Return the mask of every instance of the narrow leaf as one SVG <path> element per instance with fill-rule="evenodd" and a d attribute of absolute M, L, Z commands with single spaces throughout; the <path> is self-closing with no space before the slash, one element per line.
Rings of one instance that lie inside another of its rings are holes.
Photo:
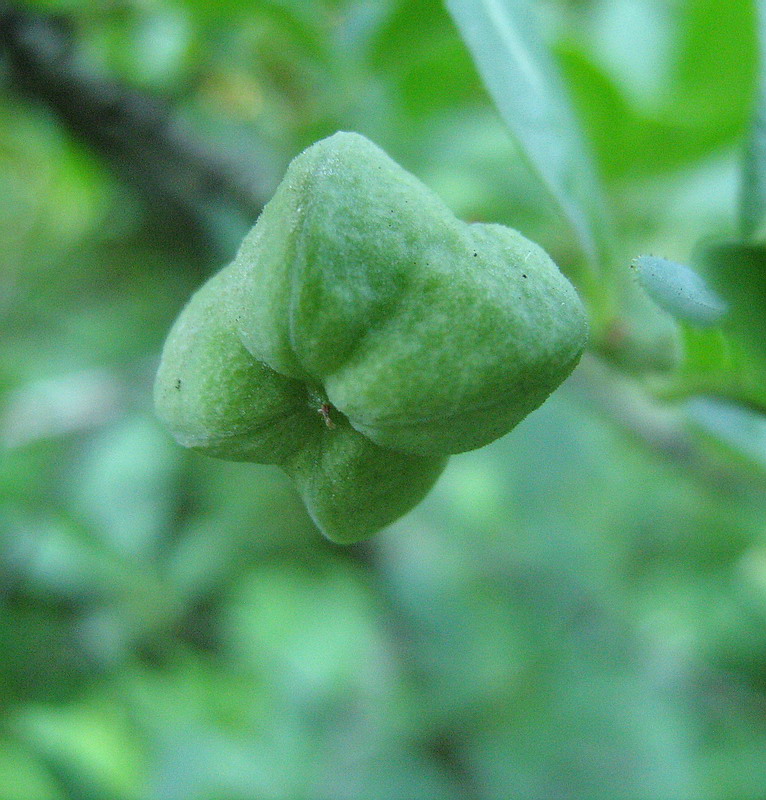
<path fill-rule="evenodd" d="M 698 327 L 705 327 L 718 324 L 725 315 L 728 309 L 727 303 L 707 286 L 701 276 L 685 265 L 666 259 L 653 256 L 641 256 L 634 260 L 632 267 L 636 273 L 640 284 L 650 298 L 660 307 L 675 317 Z"/>
<path fill-rule="evenodd" d="M 597 178 L 580 129 L 571 107 L 562 78 L 537 29 L 526 0 L 446 0 L 446 5 L 471 53 L 487 89 L 526 157 L 549 191 L 575 234 L 582 250 L 592 266 L 597 267 L 605 260 L 611 246 L 611 236 Z"/>

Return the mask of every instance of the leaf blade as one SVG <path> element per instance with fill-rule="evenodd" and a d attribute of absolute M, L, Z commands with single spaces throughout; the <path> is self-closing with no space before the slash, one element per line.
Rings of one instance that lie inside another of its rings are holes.
<path fill-rule="evenodd" d="M 598 179 L 560 74 L 537 30 L 529 8 L 523 0 L 445 0 L 446 6 L 471 53 L 482 79 L 500 114 L 520 146 L 525 156 L 566 219 L 591 267 L 596 271 L 608 259 L 613 240 Z"/>
<path fill-rule="evenodd" d="M 700 276 L 689 267 L 660 257 L 643 255 L 636 258 L 633 263 L 633 267 L 637 272 L 639 283 L 647 294 L 658 306 L 675 317 L 698 327 L 716 326 L 723 319 L 728 310 L 728 304 L 710 288 Z"/>

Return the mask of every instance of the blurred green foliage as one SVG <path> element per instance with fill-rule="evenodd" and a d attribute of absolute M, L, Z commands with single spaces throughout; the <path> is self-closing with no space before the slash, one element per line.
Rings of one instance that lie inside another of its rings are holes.
<path fill-rule="evenodd" d="M 651 397 L 652 381 L 633 379 L 589 356 L 567 385 L 509 436 L 482 450 L 455 458 L 426 503 L 368 544 L 339 549 L 320 538 L 285 478 L 272 469 L 217 462 L 177 448 L 153 418 L 150 387 L 163 336 L 189 294 L 227 257 L 196 248 L 42 103 L 20 95 L 5 68 L 0 83 L 0 547 L 0 800 L 553 800 L 759 800 L 766 792 L 766 439 L 763 416 L 716 401 L 664 404 Z M 437 191 L 461 218 L 509 223 L 546 247 L 565 270 L 578 251 L 493 110 L 458 33 L 439 0 L 143 0 L 45 0 L 26 7 L 70 17 L 83 70 L 171 100 L 176 113 L 206 141 L 256 160 L 263 194 L 269 196 L 291 156 L 316 139 L 343 128 L 363 132 Z M 625 260 L 645 251 L 684 261 L 700 237 L 734 238 L 740 154 L 754 97 L 757 54 L 753 5 L 745 0 L 546 0 L 537 11 L 597 155 Z M 212 210 L 211 225 L 231 252 L 242 223 Z"/>

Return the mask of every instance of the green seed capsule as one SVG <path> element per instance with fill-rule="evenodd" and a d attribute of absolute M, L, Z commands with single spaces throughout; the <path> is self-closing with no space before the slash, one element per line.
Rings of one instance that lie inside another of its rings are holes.
<path fill-rule="evenodd" d="M 295 480 L 318 526 L 330 539 L 347 542 L 363 538 L 405 513 L 425 495 L 440 473 L 449 454 L 481 447 L 504 434 L 547 398 L 578 362 L 587 338 L 586 318 L 576 293 L 542 249 L 504 226 L 460 223 L 434 194 L 361 135 L 341 132 L 308 148 L 292 162 L 284 179 L 241 248 L 234 262 L 205 285 L 181 314 L 166 343 L 156 385 L 156 409 L 181 443 L 223 458 L 280 464 Z"/>

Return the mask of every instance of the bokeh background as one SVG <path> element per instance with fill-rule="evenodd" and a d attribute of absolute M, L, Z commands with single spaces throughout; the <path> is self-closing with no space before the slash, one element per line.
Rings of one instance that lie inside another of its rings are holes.
<path fill-rule="evenodd" d="M 338 128 L 363 132 L 440 194 L 461 218 L 509 223 L 543 244 L 563 267 L 574 257 L 568 235 L 492 107 L 459 34 L 439 0 L 52 0 L 36 3 L 0 2 L 0 789 L 2 800 L 762 800 L 766 792 L 766 420 L 752 412 L 705 398 L 659 403 L 649 385 L 589 354 L 569 381 L 511 434 L 485 449 L 456 457 L 424 504 L 369 542 L 343 549 L 321 539 L 285 476 L 273 468 L 217 462 L 179 448 L 152 416 L 151 382 L 166 331 L 192 290 L 230 258 L 295 153 Z M 547 0 L 534 5 L 597 157 L 627 258 L 647 251 L 684 259 L 701 238 L 734 231 L 742 144 L 751 111 L 756 70 L 755 11 L 747 0 Z"/>

